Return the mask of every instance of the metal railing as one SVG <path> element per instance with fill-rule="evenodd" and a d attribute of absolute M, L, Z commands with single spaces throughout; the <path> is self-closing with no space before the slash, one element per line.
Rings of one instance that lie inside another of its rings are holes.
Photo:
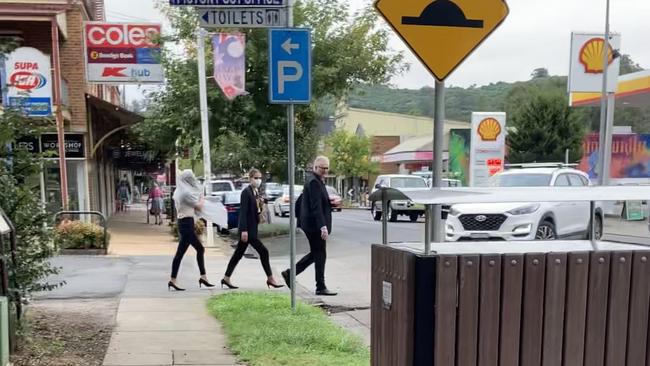
<path fill-rule="evenodd" d="M 9 272 L 6 260 L 5 246 L 3 237 L 7 234 L 9 234 L 11 259 L 14 270 L 17 268 L 17 257 L 16 253 L 17 249 L 17 244 L 16 229 L 12 222 L 2 209 L 0 207 L 0 215 L 7 225 L 9 229 L 8 233 L 0 233 L 0 271 L 2 296 L 4 296 L 14 303 L 16 314 L 16 323 L 19 323 L 22 316 L 22 306 L 20 290 L 14 275 L 13 286 L 14 284 L 13 294 L 10 293 L 9 282 Z M 9 337 L 10 349 L 15 349 L 16 345 L 16 324 L 12 324 L 12 320 L 10 320 Z"/>
<path fill-rule="evenodd" d="M 101 221 L 101 225 L 103 228 L 103 250 L 106 252 L 108 248 L 107 224 L 107 219 L 103 213 L 96 211 L 60 211 L 55 214 L 54 219 L 55 223 L 57 222 L 59 217 L 63 215 L 92 215 L 100 217 Z"/>
<path fill-rule="evenodd" d="M 146 202 L 146 210 L 147 224 L 151 223 L 150 222 L 150 211 L 152 207 L 153 203 L 153 199 L 150 197 L 149 196 Z"/>

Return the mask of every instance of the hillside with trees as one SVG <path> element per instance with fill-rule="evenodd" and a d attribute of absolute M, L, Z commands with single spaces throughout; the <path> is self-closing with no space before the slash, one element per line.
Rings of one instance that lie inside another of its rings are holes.
<path fill-rule="evenodd" d="M 512 83 L 500 82 L 478 87 L 473 85 L 467 88 L 450 86 L 446 88 L 445 112 L 448 119 L 464 121 L 469 121 L 472 111 L 502 111 L 511 112 L 526 98 L 532 94 L 539 92 L 563 95 L 568 104 L 567 76 L 550 76 L 546 68 L 539 68 L 532 71 L 530 80 Z M 360 85 L 348 96 L 348 102 L 350 107 L 421 116 L 433 117 L 434 111 L 434 89 L 430 87 L 424 87 L 420 89 L 398 89 L 385 85 Z M 641 66 L 633 61 L 629 55 L 623 55 L 621 62 L 621 75 L 643 70 Z M 599 108 L 578 108 L 577 110 L 587 114 L 582 121 L 591 123 L 591 117 L 595 116 L 597 122 L 594 126 L 598 126 Z M 622 117 L 617 119 L 618 124 L 630 123 L 630 115 L 621 111 L 617 111 L 618 115 Z M 648 126 L 634 126 L 641 128 L 643 132 L 650 132 L 650 120 L 646 120 Z M 637 118 L 633 118 L 632 123 L 637 122 Z M 589 109 L 596 109 L 593 114 Z"/>

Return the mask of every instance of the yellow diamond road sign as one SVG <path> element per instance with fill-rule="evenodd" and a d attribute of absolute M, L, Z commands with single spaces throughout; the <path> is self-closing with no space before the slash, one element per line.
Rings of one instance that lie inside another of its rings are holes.
<path fill-rule="evenodd" d="M 508 14 L 509 10 L 505 0 L 378 0 L 374 3 L 376 8 L 387 21 L 438 80 L 442 81 L 474 51 L 503 21 Z"/>

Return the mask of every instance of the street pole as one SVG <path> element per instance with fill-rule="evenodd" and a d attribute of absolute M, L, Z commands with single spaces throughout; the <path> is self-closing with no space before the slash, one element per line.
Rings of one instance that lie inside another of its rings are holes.
<path fill-rule="evenodd" d="M 290 216 L 290 277 L 291 305 L 292 311 L 296 312 L 296 293 L 295 289 L 296 267 L 295 255 L 296 251 L 296 227 L 294 187 L 295 183 L 295 136 L 294 129 L 295 123 L 294 108 L 294 104 L 287 105 L 288 125 L 288 180 L 289 186 L 290 208 L 289 212 Z M 293 4 L 292 0 L 288 0 L 288 8 L 287 27 L 293 28 Z"/>
<path fill-rule="evenodd" d="M 438 188 L 442 186 L 443 145 L 444 135 L 445 111 L 445 86 L 444 82 L 435 80 L 435 109 L 433 135 L 433 172 L 432 187 Z M 441 205 L 434 205 L 432 209 L 433 213 L 432 222 L 432 241 L 438 243 L 443 241 L 443 226 Z M 425 244 L 425 254 L 430 254 L 430 242 Z"/>
<path fill-rule="evenodd" d="M 201 28 L 197 28 L 197 43 L 198 71 L 200 99 L 201 133 L 203 154 L 204 174 L 204 179 L 206 190 L 206 196 L 210 196 L 212 191 L 211 182 L 211 159 L 210 140 L 208 120 L 207 90 L 206 79 L 205 50 L 205 39 L 207 32 Z M 214 233 L 211 221 L 207 221 L 206 225 L 207 239 L 207 247 L 214 247 Z"/>
<path fill-rule="evenodd" d="M 608 92 L 608 71 L 610 32 L 609 18 L 610 10 L 610 0 L 606 0 L 605 32 L 603 50 L 603 73 L 602 84 L 601 107 L 599 138 L 599 162 L 600 167 L 598 181 L 600 186 L 609 184 L 609 180 L 611 160 L 611 146 L 608 147 L 611 141 L 608 136 L 613 125 L 613 117 L 611 122 L 608 117 L 608 100 L 610 96 Z"/>
<path fill-rule="evenodd" d="M 57 19 L 54 16 L 51 21 L 52 43 L 53 81 L 54 96 L 55 116 L 57 130 L 59 159 L 60 185 L 62 205 L 62 211 L 68 210 L 68 191 L 66 159 L 64 120 L 62 112 L 61 77 L 59 40 Z"/>

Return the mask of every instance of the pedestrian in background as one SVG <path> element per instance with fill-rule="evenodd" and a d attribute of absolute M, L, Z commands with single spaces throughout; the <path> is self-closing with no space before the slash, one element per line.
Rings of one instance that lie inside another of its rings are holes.
<path fill-rule="evenodd" d="M 131 189 L 126 174 L 124 174 L 123 179 L 119 182 L 117 195 L 120 203 L 119 208 L 120 211 L 125 211 L 131 194 Z"/>
<path fill-rule="evenodd" d="M 329 169 L 329 158 L 320 155 L 314 160 L 313 173 L 304 184 L 299 211 L 299 226 L 305 233 L 309 242 L 310 252 L 301 259 L 296 265 L 296 275 L 300 274 L 310 265 L 314 262 L 315 268 L 316 295 L 327 296 L 334 296 L 338 293 L 329 290 L 325 283 L 326 242 L 332 230 L 332 210 L 330 201 L 324 181 Z M 290 284 L 290 268 L 281 273 L 288 286 Z"/>
<path fill-rule="evenodd" d="M 173 198 L 176 205 L 178 221 L 179 242 L 176 253 L 173 259 L 171 277 L 168 283 L 168 289 L 174 288 L 177 292 L 186 290 L 177 286 L 177 277 L 181 262 L 186 252 L 190 245 L 196 250 L 197 256 L 197 263 L 200 271 L 199 286 L 214 287 L 207 279 L 204 261 L 204 257 L 205 249 L 196 234 L 195 229 L 195 216 L 197 211 L 201 211 L 205 201 L 203 194 L 203 189 L 191 170 L 185 170 L 181 172 L 178 182 L 178 186 L 173 194 Z"/>
<path fill-rule="evenodd" d="M 239 288 L 231 283 L 230 279 L 237 265 L 243 256 L 250 244 L 257 252 L 260 258 L 261 263 L 267 277 L 266 283 L 267 287 L 279 288 L 284 286 L 277 283 L 272 274 L 269 258 L 269 251 L 259 239 L 258 234 L 258 226 L 261 220 L 262 211 L 264 203 L 262 198 L 259 193 L 262 181 L 262 176 L 260 171 L 256 169 L 252 169 L 249 173 L 250 185 L 243 190 L 241 194 L 239 219 L 238 228 L 240 238 L 237 247 L 230 260 L 224 277 L 221 281 L 221 285 L 233 289 Z"/>
<path fill-rule="evenodd" d="M 153 186 L 150 191 L 149 195 L 151 199 L 151 213 L 155 219 L 155 224 L 162 225 L 162 219 L 161 215 L 164 209 L 164 198 L 163 200 L 164 195 L 163 190 L 159 187 L 158 183 L 153 183 Z"/>

